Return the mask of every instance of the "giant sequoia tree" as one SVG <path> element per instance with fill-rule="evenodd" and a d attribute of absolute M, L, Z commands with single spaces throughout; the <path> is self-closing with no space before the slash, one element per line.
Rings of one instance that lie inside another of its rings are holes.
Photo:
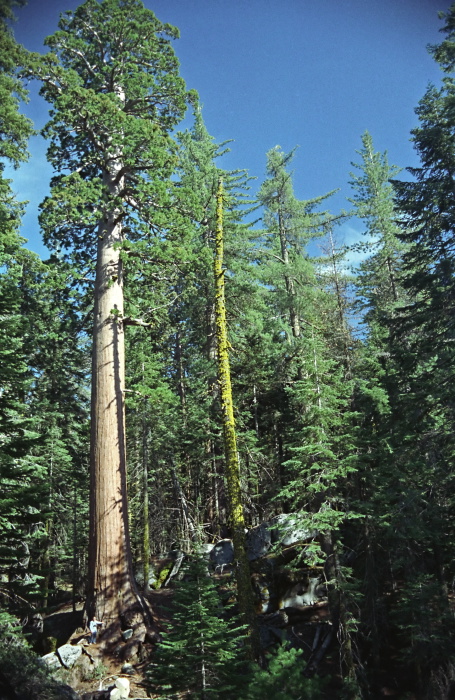
<path fill-rule="evenodd" d="M 58 173 L 52 182 L 52 193 L 43 205 L 41 218 L 47 244 L 56 249 L 67 249 L 80 284 L 89 283 L 95 266 L 92 385 L 90 522 L 88 609 L 109 625 L 116 624 L 121 613 L 137 604 L 138 598 L 133 578 L 129 543 L 127 509 L 124 400 L 125 385 L 124 374 L 124 284 L 127 254 L 144 238 L 162 237 L 169 202 L 166 187 L 173 165 L 173 144 L 168 134 L 184 114 L 187 97 L 170 40 L 177 37 L 177 29 L 161 23 L 139 0 L 88 0 L 75 11 L 62 15 L 58 31 L 45 41 L 52 51 L 43 59 L 40 70 L 43 96 L 53 105 L 52 118 L 45 131 L 50 139 L 49 158 Z"/>

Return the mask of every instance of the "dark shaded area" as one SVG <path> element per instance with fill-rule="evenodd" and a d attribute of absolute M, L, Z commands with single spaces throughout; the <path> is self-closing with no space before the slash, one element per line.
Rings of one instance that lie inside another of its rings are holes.
<path fill-rule="evenodd" d="M 83 610 L 74 612 L 72 611 L 58 611 L 50 615 L 44 619 L 43 637 L 54 637 L 57 641 L 57 646 L 60 646 L 68 641 L 78 628 L 83 629 Z"/>

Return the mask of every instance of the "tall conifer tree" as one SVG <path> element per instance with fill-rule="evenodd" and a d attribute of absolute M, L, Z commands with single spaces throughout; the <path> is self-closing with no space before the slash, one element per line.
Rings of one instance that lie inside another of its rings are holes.
<path fill-rule="evenodd" d="M 398 282 L 403 246 L 398 238 L 399 230 L 395 208 L 393 187 L 390 181 L 401 171 L 398 167 L 389 165 L 386 153 L 375 152 L 371 135 L 366 131 L 362 136 L 362 148 L 357 152 L 361 157 L 361 162 L 351 164 L 358 169 L 351 175 L 351 185 L 354 190 L 354 196 L 349 200 L 354 206 L 354 213 L 362 220 L 366 228 L 364 232 L 365 242 L 356 246 L 367 258 L 361 264 L 356 279 L 357 289 L 367 313 L 366 319 L 372 324 L 367 311 L 374 317 L 383 314 L 403 296 Z"/>
<path fill-rule="evenodd" d="M 441 16 L 445 21 L 442 31 L 446 36 L 440 44 L 428 49 L 445 73 L 440 89 L 431 84 L 416 109 L 419 124 L 412 132 L 412 140 L 420 160 L 418 167 L 408 169 L 414 179 L 408 182 L 394 181 L 402 239 L 407 246 L 404 256 L 402 282 L 408 297 L 391 327 L 395 342 L 393 356 L 400 369 L 401 383 L 398 408 L 407 417 L 405 434 L 401 441 L 399 459 L 408 468 L 405 478 L 406 510 L 400 509 L 401 561 L 402 571 L 405 550 L 408 568 L 411 555 L 415 564 L 412 568 L 411 584 L 414 590 L 423 589 L 428 599 L 425 603 L 425 614 L 421 614 L 422 597 L 401 594 L 395 622 L 403 632 L 407 625 L 413 636 L 407 659 L 421 679 L 436 672 L 430 662 L 431 654 L 437 653 L 438 672 L 450 668 L 450 656 L 455 637 L 446 586 L 453 576 L 453 543 L 455 539 L 452 513 L 455 489 L 452 466 L 455 454 L 452 426 L 454 419 L 454 377 L 455 241 L 454 235 L 455 225 L 455 123 L 453 109 L 455 87 L 453 42 L 455 35 L 455 4 Z M 425 560 L 420 555 L 423 548 L 428 554 Z"/>
<path fill-rule="evenodd" d="M 24 296 L 29 289 L 28 278 L 35 276 L 42 267 L 37 257 L 24 248 L 25 240 L 18 234 L 24 205 L 17 201 L 11 188 L 11 181 L 3 176 L 6 163 L 17 167 L 27 159 L 27 141 L 33 130 L 30 120 L 20 113 L 20 103 L 28 96 L 20 78 L 20 71 L 27 59 L 28 53 L 16 43 L 9 24 L 13 17 L 12 7 L 21 3 L 4 0 L 0 3 L 0 479 L 2 486 L 0 501 L 0 566 L 4 599 L 14 606 L 21 600 L 15 596 L 20 590 L 22 601 L 35 591 L 35 582 L 29 572 L 31 539 L 29 530 L 41 520 L 40 507 L 44 490 L 45 471 L 31 453 L 38 437 L 36 421 L 31 413 L 28 401 L 33 383 L 29 369 L 30 365 L 25 339 L 29 334 L 29 320 L 24 314 Z"/>
<path fill-rule="evenodd" d="M 53 180 L 51 197 L 44 201 L 42 219 L 48 245 L 69 249 L 74 260 L 91 273 L 95 263 L 92 388 L 91 483 L 88 611 L 104 621 L 108 628 L 119 625 L 119 616 L 139 601 L 133 577 L 128 533 L 124 401 L 124 293 L 125 267 L 122 252 L 128 239 L 132 244 L 145 235 L 152 239 L 164 224 L 168 204 L 163 186 L 173 170 L 173 146 L 168 134 L 184 114 L 186 95 L 170 40 L 178 36 L 177 29 L 161 23 L 139 0 L 102 0 L 88 0 L 75 11 L 62 15 L 58 31 L 45 41 L 52 51 L 43 59 L 39 73 L 43 83 L 42 93 L 53 106 L 53 116 L 45 131 L 51 140 L 49 157 L 59 174 Z"/>
<path fill-rule="evenodd" d="M 233 538 L 238 598 L 243 623 L 248 626 L 248 638 L 254 656 L 259 657 L 259 635 L 254 611 L 249 566 L 246 549 L 245 520 L 241 487 L 240 469 L 237 446 L 229 356 L 229 344 L 227 334 L 223 260 L 224 237 L 223 232 L 223 184 L 220 176 L 217 191 L 217 199 L 214 267 L 215 289 L 215 310 L 218 366 L 218 377 L 220 392 L 226 465 L 225 466 L 229 500 L 229 521 Z"/>

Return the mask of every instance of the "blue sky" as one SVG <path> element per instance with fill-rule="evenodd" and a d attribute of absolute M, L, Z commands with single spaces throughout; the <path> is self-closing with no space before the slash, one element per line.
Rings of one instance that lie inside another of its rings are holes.
<path fill-rule="evenodd" d="M 253 185 L 253 192 L 265 176 L 266 151 L 278 144 L 286 151 L 299 146 L 293 163 L 295 194 L 302 199 L 309 199 L 339 187 L 341 191 L 325 203 L 334 212 L 348 207 L 350 162 L 357 160 L 355 151 L 361 147 L 361 135 L 367 128 L 372 135 L 376 150 L 388 152 L 390 163 L 403 167 L 419 164 L 410 140 L 410 129 L 418 123 L 414 111 L 429 82 L 439 83 L 441 71 L 426 50 L 427 44 L 440 42 L 438 11 L 449 9 L 449 0 L 145 0 L 145 5 L 154 11 L 158 18 L 180 28 L 181 37 L 174 45 L 187 86 L 198 90 L 203 106 L 203 115 L 210 134 L 218 141 L 232 139 L 231 152 L 218 163 L 224 168 L 246 168 L 257 180 Z M 45 256 L 37 223 L 37 206 L 47 193 L 51 170 L 45 159 L 46 143 L 38 136 L 31 139 L 31 160 L 17 172 L 11 173 L 18 198 L 29 200 L 22 231 L 30 248 Z M 17 40 L 33 51 L 44 51 L 43 38 L 56 30 L 60 13 L 77 7 L 81 3 L 75 0 L 29 0 L 29 4 L 19 11 L 14 30 Z M 46 122 L 48 106 L 37 94 L 37 86 L 31 86 L 31 99 L 25 110 L 40 129 Z M 340 228 L 347 243 L 359 237 L 362 227 L 354 218 Z"/>

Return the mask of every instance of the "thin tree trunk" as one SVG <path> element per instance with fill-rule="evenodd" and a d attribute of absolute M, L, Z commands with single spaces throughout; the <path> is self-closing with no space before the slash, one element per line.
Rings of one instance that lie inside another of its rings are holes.
<path fill-rule="evenodd" d="M 329 227 L 329 238 L 330 250 L 329 252 L 332 264 L 333 278 L 337 303 L 338 313 L 344 353 L 344 361 L 348 378 L 351 378 L 351 361 L 348 342 L 349 332 L 345 314 L 345 300 L 341 286 L 339 270 L 337 266 L 335 246 L 334 243 L 332 229 Z"/>
<path fill-rule="evenodd" d="M 397 292 L 395 276 L 393 270 L 393 266 L 392 261 L 389 255 L 387 257 L 387 265 L 390 283 L 392 291 L 393 301 L 396 302 L 398 301 L 398 294 Z"/>
<path fill-rule="evenodd" d="M 255 430 L 256 437 L 259 439 L 259 429 L 258 408 L 257 391 L 256 384 L 254 384 L 253 387 L 253 414 Z"/>
<path fill-rule="evenodd" d="M 175 494 L 180 506 L 182 525 L 182 538 L 185 549 L 188 553 L 191 549 L 190 542 L 194 541 L 196 534 L 196 530 L 189 510 L 187 501 L 179 480 L 173 458 L 171 457 L 171 471 Z"/>
<path fill-rule="evenodd" d="M 218 372 L 223 420 L 227 483 L 229 499 L 229 516 L 234 547 L 236 580 L 237 584 L 239 610 L 247 629 L 251 655 L 256 657 L 260 655 L 259 637 L 254 610 L 250 571 L 246 549 L 245 526 L 240 479 L 240 471 L 236 439 L 228 347 L 224 285 L 223 254 L 223 185 L 220 177 L 217 194 L 217 218 L 214 261 L 216 326 L 218 365 Z"/>
<path fill-rule="evenodd" d="M 73 545 L 72 568 L 72 610 L 74 614 L 76 611 L 77 585 L 77 534 L 78 536 L 77 525 L 78 514 L 77 507 L 77 488 L 75 483 L 73 489 Z"/>
<path fill-rule="evenodd" d="M 323 546 L 326 556 L 326 577 L 330 583 L 328 587 L 328 600 L 332 624 L 337 633 L 340 644 L 340 662 L 342 674 L 348 685 L 346 696 L 348 700 L 360 700 L 361 696 L 358 685 L 351 633 L 349 628 L 350 614 L 347 607 L 346 595 L 342 587 L 342 577 L 337 545 L 334 541 L 332 533 L 328 532 L 323 537 Z"/>
<path fill-rule="evenodd" d="M 149 592 L 150 564 L 150 534 L 149 511 L 148 473 L 148 428 L 146 414 L 147 400 L 144 399 L 142 426 L 142 511 L 143 527 L 142 550 L 144 585 L 144 591 Z"/>
<path fill-rule="evenodd" d="M 286 288 L 289 304 L 290 324 L 294 338 L 300 338 L 300 324 L 298 312 L 295 303 L 295 291 L 294 282 L 287 269 L 289 265 L 289 255 L 287 246 L 285 226 L 281 209 L 280 208 L 278 215 L 280 244 L 282 259 L 285 266 L 285 270 L 284 275 Z"/>
<path fill-rule="evenodd" d="M 186 392 L 184 378 L 184 372 L 182 351 L 181 342 L 181 333 L 179 328 L 175 335 L 175 342 L 174 359 L 177 372 L 177 389 L 180 400 L 184 428 L 186 429 L 187 416 L 186 413 Z"/>

